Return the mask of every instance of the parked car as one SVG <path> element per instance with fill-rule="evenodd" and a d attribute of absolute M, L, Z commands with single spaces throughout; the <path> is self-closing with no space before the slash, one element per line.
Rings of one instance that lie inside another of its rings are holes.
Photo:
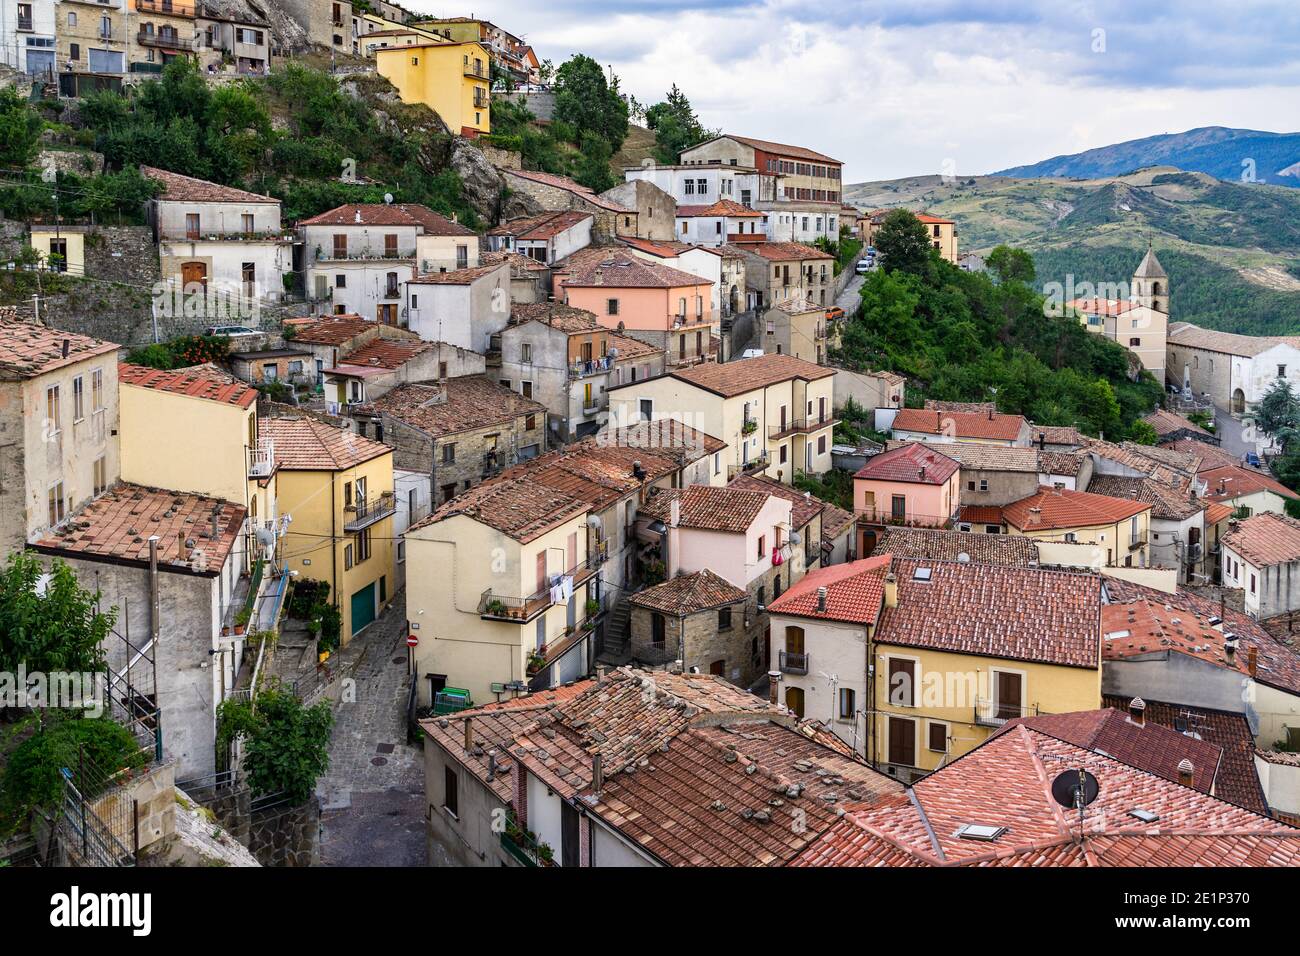
<path fill-rule="evenodd" d="M 856 274 L 863 275 L 870 271 L 874 266 L 873 260 L 867 259 L 860 259 L 855 268 Z"/>
<path fill-rule="evenodd" d="M 1258 468 L 1262 467 L 1261 460 L 1256 452 L 1246 452 L 1242 457 L 1243 463 L 1250 467 Z"/>
<path fill-rule="evenodd" d="M 826 320 L 833 321 L 841 319 L 845 316 L 845 311 L 837 306 L 831 308 L 826 311 Z"/>
<path fill-rule="evenodd" d="M 205 335 L 210 336 L 218 336 L 234 338 L 260 335 L 261 333 L 256 330 L 243 326 L 215 326 L 209 327 L 205 330 Z"/>

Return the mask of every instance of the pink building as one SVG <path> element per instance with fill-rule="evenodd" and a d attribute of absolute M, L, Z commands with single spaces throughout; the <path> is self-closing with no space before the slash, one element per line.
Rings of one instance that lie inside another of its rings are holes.
<path fill-rule="evenodd" d="M 874 547 L 876 534 L 869 525 L 894 525 L 942 527 L 949 523 L 960 507 L 960 467 L 958 462 L 921 444 L 907 444 L 875 456 L 854 475 L 854 510 L 862 527 L 859 555 L 869 555 Z"/>
<path fill-rule="evenodd" d="M 575 253 L 556 265 L 554 279 L 557 297 L 572 306 L 593 312 L 600 324 L 666 351 L 668 366 L 705 361 L 714 357 L 715 318 L 712 306 L 712 281 L 637 256 L 628 250 L 612 248 L 591 248 Z"/>

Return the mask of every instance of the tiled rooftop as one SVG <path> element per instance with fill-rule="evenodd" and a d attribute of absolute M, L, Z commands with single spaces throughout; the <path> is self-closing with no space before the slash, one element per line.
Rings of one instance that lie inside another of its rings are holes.
<path fill-rule="evenodd" d="M 418 275 L 409 280 L 407 284 L 422 285 L 470 285 L 480 280 L 493 275 L 506 267 L 504 263 L 496 262 L 491 262 L 476 266 L 442 272 L 432 272 Z"/>
<path fill-rule="evenodd" d="M 1150 504 L 1152 508 L 1152 516 L 1159 519 L 1182 520 L 1192 517 L 1202 510 L 1204 506 L 1192 493 L 1186 483 L 1180 483 L 1179 487 L 1148 477 L 1131 477 L 1094 473 L 1088 485 L 1087 492 L 1114 498 Z"/>
<path fill-rule="evenodd" d="M 161 169 L 150 166 L 142 166 L 138 168 L 141 175 L 162 185 L 162 191 L 156 198 L 163 201 L 231 203 L 244 204 L 270 204 L 279 205 L 279 200 L 270 197 Z"/>
<path fill-rule="evenodd" d="M 1299 495 L 1271 477 L 1260 472 L 1237 465 L 1224 465 L 1203 470 L 1198 473 L 1197 477 L 1206 483 L 1205 499 L 1212 501 L 1228 501 L 1243 496 L 1265 491 L 1290 499 L 1300 499 Z"/>
<path fill-rule="evenodd" d="M 957 461 L 920 443 L 907 443 L 872 457 L 853 475 L 855 479 L 935 485 L 944 485 L 961 467 Z"/>
<path fill-rule="evenodd" d="M 115 344 L 75 333 L 66 332 L 14 318 L 4 317 L 0 319 L 0 378 L 27 379 L 96 356 L 114 352 L 120 347 Z M 68 353 L 64 357 L 65 342 Z"/>
<path fill-rule="evenodd" d="M 512 219 L 488 230 L 487 235 L 498 236 L 512 236 L 518 241 L 545 241 L 553 238 L 560 233 L 593 218 L 592 214 L 569 211 L 552 211 L 536 215 Z"/>
<path fill-rule="evenodd" d="M 796 242 L 755 242 L 743 244 L 743 251 L 756 255 L 767 260 L 780 262 L 789 261 L 823 260 L 834 260 L 833 256 L 812 246 Z"/>
<path fill-rule="evenodd" d="M 67 557 L 124 561 L 147 566 L 149 559 L 149 537 L 158 535 L 158 561 L 163 569 L 210 575 L 219 573 L 241 532 L 247 510 L 241 505 L 201 495 L 121 483 L 90 502 L 55 529 L 31 544 L 34 549 Z"/>
<path fill-rule="evenodd" d="M 591 508 L 586 502 L 536 481 L 520 478 L 498 479 L 478 485 L 448 501 L 429 516 L 409 528 L 408 532 L 463 514 L 522 543 L 530 542 L 546 532 L 588 512 Z"/>
<path fill-rule="evenodd" d="M 251 407 L 257 400 L 257 391 L 248 384 L 229 375 L 210 363 L 180 369 L 164 370 L 124 363 L 120 363 L 118 375 L 120 384 L 133 386 L 247 408 Z"/>
<path fill-rule="evenodd" d="M 884 579 L 889 570 L 892 558 L 887 552 L 867 558 L 812 570 L 768 605 L 768 612 L 862 625 L 874 624 L 880 612 L 884 591 Z M 822 588 L 827 589 L 825 609 L 820 609 L 818 591 Z"/>
<path fill-rule="evenodd" d="M 327 317 L 315 322 L 298 326 L 290 342 L 297 344 L 342 345 L 364 332 L 376 328 L 376 323 L 356 315 Z"/>
<path fill-rule="evenodd" d="M 417 204 L 381 204 L 346 204 L 299 222 L 300 226 L 318 225 L 343 226 L 413 226 L 428 235 L 451 236 L 474 236 L 473 231 L 444 217 L 428 208 Z"/>
<path fill-rule="evenodd" d="M 676 617 L 722 607 L 744 601 L 747 596 L 747 592 L 731 584 L 707 568 L 693 573 L 681 575 L 657 585 L 635 593 L 629 599 L 632 604 L 658 611 Z"/>
<path fill-rule="evenodd" d="M 606 211 L 624 214 L 635 212 L 597 194 L 590 189 L 567 177 L 549 173 L 516 169 L 502 169 L 503 174 L 516 177 L 568 192 L 582 200 Z"/>
<path fill-rule="evenodd" d="M 433 343 L 425 342 L 404 342 L 377 338 L 350 352 L 339 360 L 339 366 L 362 366 L 389 369 L 396 369 L 434 347 Z"/>
<path fill-rule="evenodd" d="M 729 199 L 721 199 L 711 204 L 703 205 L 678 204 L 676 214 L 678 218 L 689 217 L 763 218 L 765 214 Z"/>
<path fill-rule="evenodd" d="M 800 529 L 828 507 L 826 503 L 808 493 L 798 491 L 792 487 L 772 478 L 756 475 L 743 475 L 732 480 L 727 487 L 743 490 L 761 492 L 783 498 L 792 504 L 791 526 L 796 530 Z"/>
<path fill-rule="evenodd" d="M 1154 428 L 1158 437 L 1162 439 L 1166 436 L 1181 431 L 1189 431 L 1194 433 L 1211 437 L 1210 433 L 1185 417 L 1163 409 L 1157 409 L 1142 419 Z"/>
<path fill-rule="evenodd" d="M 399 385 L 371 403 L 368 409 L 404 422 L 438 438 L 473 430 L 506 424 L 522 416 L 537 415 L 539 424 L 544 424 L 546 407 L 480 375 L 450 378 L 437 385 L 413 383 Z"/>
<path fill-rule="evenodd" d="M 897 606 L 884 610 L 875 638 L 878 642 L 1006 659 L 1030 661 L 1086 668 L 1100 668 L 1101 606 L 1101 578 L 1083 573 L 954 562 L 895 558 L 892 567 L 898 590 Z"/>
<path fill-rule="evenodd" d="M 1002 507 L 1003 519 L 1009 524 L 1023 531 L 1065 529 L 1115 524 L 1151 509 L 1151 504 L 1066 489 L 1045 489 L 1033 495 Z"/>
<path fill-rule="evenodd" d="M 920 434 L 947 435 L 959 439 L 979 439 L 1009 441 L 1017 439 L 1025 425 L 1023 416 L 1002 414 L 994 412 L 978 413 L 924 409 L 905 408 L 899 410 L 891 426 L 894 432 L 912 432 Z"/>
<path fill-rule="evenodd" d="M 1023 567 L 1037 567 L 1039 557 L 1036 545 L 1028 537 L 919 528 L 886 527 L 878 539 L 876 548 L 878 552 L 905 558 L 918 558 Z"/>
<path fill-rule="evenodd" d="M 890 439 L 885 446 L 891 450 L 911 444 L 921 444 L 932 450 L 955 460 L 965 469 L 984 471 L 999 471 L 1023 473 L 1035 473 L 1038 468 L 1038 449 L 1026 447 L 1016 447 L 968 442 L 925 442 L 919 443 Z"/>
<path fill-rule="evenodd" d="M 329 471 L 345 470 L 393 451 L 389 446 L 313 418 L 271 417 L 258 419 L 258 435 L 273 442 L 277 467 L 286 470 Z"/>
<path fill-rule="evenodd" d="M 511 320 L 515 325 L 533 321 L 541 322 L 566 333 L 573 334 L 589 333 L 601 328 L 594 314 L 587 310 L 573 307 L 560 302 L 540 302 L 536 303 L 514 303 L 511 307 Z"/>
<path fill-rule="evenodd" d="M 743 534 L 753 523 L 772 496 L 767 492 L 701 485 L 693 485 L 685 489 L 655 489 L 639 510 L 638 516 L 655 518 L 667 522 L 671 514 L 671 502 L 675 500 L 680 503 L 679 527 Z"/>
<path fill-rule="evenodd" d="M 571 255 L 556 266 L 557 270 L 563 273 L 563 286 L 568 287 L 653 288 L 667 289 L 713 285 L 712 281 L 655 261 L 649 260 L 617 247 L 589 247 Z"/>
<path fill-rule="evenodd" d="M 1300 831 L 1197 791 L 1021 725 L 995 737 L 912 786 L 909 800 L 893 800 L 865 810 L 854 808 L 795 861 L 798 866 L 1155 866 L 1300 865 Z M 1086 766 L 1100 781 L 1099 797 L 1085 810 L 1085 839 L 1079 841 L 1077 817 L 1064 813 L 1051 795 L 1050 784 L 1063 768 Z M 960 830 L 967 823 L 1006 828 L 992 841 L 962 838 Z M 1143 823 L 1130 814 L 1143 808 L 1160 814 L 1155 824 Z"/>
<path fill-rule="evenodd" d="M 813 381 L 834 376 L 835 369 L 816 365 L 791 355 L 781 354 L 770 354 L 723 363 L 708 362 L 671 372 L 673 377 L 726 397 L 732 397 L 790 380 Z M 634 383 L 620 387 L 636 387 Z"/>

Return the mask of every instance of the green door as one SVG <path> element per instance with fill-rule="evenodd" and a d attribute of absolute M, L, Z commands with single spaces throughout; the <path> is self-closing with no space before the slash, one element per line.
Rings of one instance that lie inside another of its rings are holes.
<path fill-rule="evenodd" d="M 351 616 L 352 626 L 351 633 L 354 635 L 375 619 L 375 587 L 374 582 L 353 594 L 351 600 Z"/>

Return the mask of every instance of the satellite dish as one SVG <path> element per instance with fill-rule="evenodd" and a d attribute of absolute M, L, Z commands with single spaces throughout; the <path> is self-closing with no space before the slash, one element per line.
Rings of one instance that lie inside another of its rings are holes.
<path fill-rule="evenodd" d="M 1051 793 L 1058 804 L 1069 810 L 1078 810 L 1089 805 L 1097 798 L 1099 791 L 1099 783 L 1096 777 L 1084 769 L 1064 771 L 1055 778 L 1051 785 Z M 1081 796 L 1081 802 L 1077 799 Z"/>
<path fill-rule="evenodd" d="M 394 198 L 391 193 L 385 193 L 384 200 L 386 204 L 392 204 Z"/>

